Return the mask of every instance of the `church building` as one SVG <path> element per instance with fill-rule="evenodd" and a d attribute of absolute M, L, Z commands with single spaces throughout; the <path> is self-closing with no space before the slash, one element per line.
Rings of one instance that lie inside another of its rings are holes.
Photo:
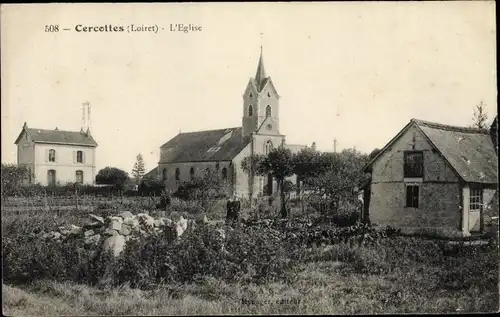
<path fill-rule="evenodd" d="M 145 176 L 156 178 L 163 182 L 170 191 L 175 192 L 180 184 L 209 169 L 216 170 L 227 183 L 229 194 L 234 194 L 241 197 L 248 197 L 250 185 L 249 178 L 241 167 L 241 163 L 244 158 L 252 154 L 266 154 L 273 148 L 281 146 L 288 148 L 293 152 L 297 152 L 306 146 L 298 145 L 290 145 L 285 142 L 285 135 L 280 132 L 280 97 L 270 76 L 266 74 L 263 58 L 261 51 L 256 73 L 254 78 L 250 78 L 243 95 L 242 112 L 242 123 L 240 127 L 234 127 L 194 132 L 180 133 L 160 147 L 160 156 L 158 167 L 151 171 Z M 254 196 L 268 196 L 277 190 L 276 181 L 269 177 L 255 176 L 252 184 Z M 296 175 L 289 178 L 292 183 L 296 183 Z"/>

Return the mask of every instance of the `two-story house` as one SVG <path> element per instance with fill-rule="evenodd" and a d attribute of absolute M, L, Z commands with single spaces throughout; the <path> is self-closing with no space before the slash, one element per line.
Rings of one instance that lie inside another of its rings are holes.
<path fill-rule="evenodd" d="M 496 119 L 490 131 L 482 129 L 459 127 L 412 119 L 363 169 L 371 174 L 371 181 L 364 186 L 364 212 L 363 216 L 375 224 L 404 228 L 444 229 L 448 231 L 460 231 L 466 236 L 471 233 L 483 231 L 484 212 L 488 213 L 493 209 L 492 204 L 498 198 L 497 189 L 498 184 L 496 142 Z"/>
<path fill-rule="evenodd" d="M 24 166 L 30 171 L 29 183 L 33 184 L 50 185 L 64 185 L 68 183 L 95 184 L 95 161 L 97 144 L 90 134 L 90 130 L 79 132 L 75 131 L 49 130 L 44 129 L 28 128 L 26 121 L 21 132 L 15 142 L 18 150 L 17 155 L 17 165 Z"/>

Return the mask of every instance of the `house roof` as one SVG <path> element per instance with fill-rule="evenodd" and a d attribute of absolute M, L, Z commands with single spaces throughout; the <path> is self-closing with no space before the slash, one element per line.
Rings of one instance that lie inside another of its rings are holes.
<path fill-rule="evenodd" d="M 15 142 L 17 145 L 24 132 L 27 133 L 30 138 L 36 143 L 42 143 L 65 144 L 80 145 L 91 146 L 95 147 L 99 145 L 96 142 L 89 133 L 88 135 L 82 131 L 66 131 L 55 129 L 57 130 L 52 130 L 31 128 L 27 128 L 26 123 Z"/>
<path fill-rule="evenodd" d="M 447 125 L 417 119 L 413 119 L 395 136 L 364 168 L 365 172 L 369 166 L 370 166 L 412 125 L 416 125 L 418 129 L 422 132 L 432 145 L 444 158 L 449 163 L 452 168 L 465 182 L 480 183 L 498 183 L 498 176 L 497 172 L 498 166 L 497 156 L 488 130 Z"/>
<path fill-rule="evenodd" d="M 167 155 L 168 159 L 165 162 L 225 161 L 230 161 L 240 153 L 250 142 L 250 138 L 242 136 L 242 127 L 236 127 L 234 128 L 212 130 L 184 133 L 179 134 L 160 147 L 163 149 L 170 149 Z"/>
<path fill-rule="evenodd" d="M 285 144 L 285 148 L 289 148 L 292 153 L 296 153 L 300 152 L 300 150 L 304 149 L 308 146 L 305 145 L 291 144 Z"/>

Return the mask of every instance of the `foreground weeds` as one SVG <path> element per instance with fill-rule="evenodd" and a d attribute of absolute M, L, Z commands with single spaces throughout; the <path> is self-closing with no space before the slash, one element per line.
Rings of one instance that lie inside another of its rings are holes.
<path fill-rule="evenodd" d="M 201 225 L 189 230 L 172 244 L 165 235 L 150 236 L 128 244 L 123 254 L 116 259 L 100 252 L 98 247 L 89 247 L 76 240 L 59 243 L 37 239 L 37 232 L 60 224 L 57 217 L 47 220 L 41 216 L 21 217 L 2 224 L 2 247 L 4 278 L 4 313 L 9 315 L 36 316 L 71 315 L 168 315 L 217 314 L 280 314 L 284 313 L 333 314 L 491 312 L 498 310 L 498 246 L 494 243 L 487 245 L 450 244 L 446 241 L 400 236 L 393 230 L 376 231 L 364 225 L 357 225 L 339 228 L 326 224 L 295 223 L 291 224 L 269 221 L 243 224 L 234 228 L 223 226 L 226 238 L 222 238 L 216 227 Z"/>

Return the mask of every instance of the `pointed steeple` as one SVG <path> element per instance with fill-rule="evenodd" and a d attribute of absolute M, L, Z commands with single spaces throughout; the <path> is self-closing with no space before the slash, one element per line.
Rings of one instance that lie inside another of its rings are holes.
<path fill-rule="evenodd" d="M 255 79 L 259 92 L 263 87 L 262 88 L 264 81 L 267 77 L 264 66 L 263 58 L 262 45 L 261 48 L 261 52 L 258 64 L 257 71 L 255 77 Z"/>

